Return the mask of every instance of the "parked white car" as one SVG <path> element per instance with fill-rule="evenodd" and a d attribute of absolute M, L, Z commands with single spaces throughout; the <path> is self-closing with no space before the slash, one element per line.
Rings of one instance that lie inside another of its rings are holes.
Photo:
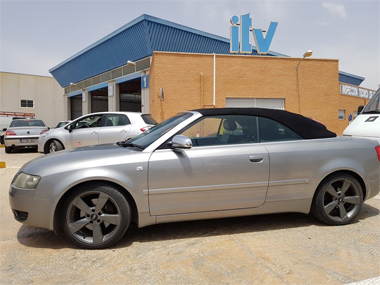
<path fill-rule="evenodd" d="M 380 143 L 380 90 L 379 88 L 372 98 L 365 107 L 359 105 L 358 111 L 358 115 L 352 123 L 348 125 L 348 127 L 344 130 L 343 135 L 346 136 L 351 136 L 364 138 L 376 140 Z"/>
<path fill-rule="evenodd" d="M 156 124 L 156 122 L 150 114 L 143 114 L 135 112 L 99 112 L 82 116 L 74 120 L 69 124 L 63 127 L 52 129 L 41 134 L 38 140 L 38 151 L 44 154 L 59 151 L 65 149 L 69 149 L 86 146 L 108 143 L 113 143 L 126 140 L 134 137 L 140 134 Z"/>

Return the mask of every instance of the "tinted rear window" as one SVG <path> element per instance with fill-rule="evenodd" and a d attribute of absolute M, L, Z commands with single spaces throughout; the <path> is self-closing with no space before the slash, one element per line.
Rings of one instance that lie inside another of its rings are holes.
<path fill-rule="evenodd" d="M 41 120 L 27 120 L 29 119 L 24 120 L 16 119 L 18 120 L 13 120 L 11 124 L 10 123 L 10 127 L 27 127 L 31 126 L 40 127 L 44 127 L 45 125 L 43 121 Z"/>
<path fill-rule="evenodd" d="M 141 116 L 146 124 L 156 125 L 157 123 L 157 121 L 149 114 L 142 114 Z"/>

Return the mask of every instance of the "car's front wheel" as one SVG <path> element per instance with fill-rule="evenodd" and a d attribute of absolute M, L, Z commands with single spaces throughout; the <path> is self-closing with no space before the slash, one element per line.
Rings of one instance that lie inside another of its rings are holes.
<path fill-rule="evenodd" d="M 63 230 L 66 236 L 76 245 L 83 248 L 96 249 L 105 248 L 113 245 L 124 235 L 131 221 L 131 210 L 128 202 L 124 196 L 116 189 L 106 184 L 87 184 L 77 189 L 69 195 L 63 208 Z"/>
<path fill-rule="evenodd" d="M 55 140 L 51 140 L 53 141 L 50 141 L 48 146 L 49 146 L 47 150 L 49 151 L 45 153 L 53 153 L 64 149 L 62 145 L 59 141 Z"/>
<path fill-rule="evenodd" d="M 350 175 L 345 173 L 338 173 L 327 178 L 320 186 L 317 191 L 313 201 L 311 212 L 315 217 L 325 223 L 332 225 L 342 225 L 350 223 L 359 213 L 363 203 L 363 190 L 357 179 Z"/>

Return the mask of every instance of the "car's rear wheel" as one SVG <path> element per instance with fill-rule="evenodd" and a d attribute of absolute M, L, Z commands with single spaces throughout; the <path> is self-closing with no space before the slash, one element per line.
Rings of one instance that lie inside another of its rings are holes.
<path fill-rule="evenodd" d="M 363 203 L 363 189 L 357 179 L 350 175 L 345 173 L 339 173 L 329 177 L 324 181 L 322 183 L 317 190 L 316 194 L 313 201 L 311 212 L 315 217 L 325 223 L 332 225 L 342 225 L 350 223 L 359 213 Z"/>
<path fill-rule="evenodd" d="M 9 147 L 5 146 L 5 153 L 11 153 L 12 149 L 12 147 Z"/>
<path fill-rule="evenodd" d="M 57 140 L 53 140 L 49 142 L 49 146 L 48 151 L 49 153 L 53 153 L 64 149 L 62 144 L 58 141 Z"/>
<path fill-rule="evenodd" d="M 66 236 L 76 245 L 80 247 L 93 249 L 106 248 L 116 243 L 125 233 L 131 221 L 131 210 L 128 202 L 124 196 L 116 189 L 106 184 L 91 183 L 77 189 L 67 198 L 63 208 L 63 230 Z"/>

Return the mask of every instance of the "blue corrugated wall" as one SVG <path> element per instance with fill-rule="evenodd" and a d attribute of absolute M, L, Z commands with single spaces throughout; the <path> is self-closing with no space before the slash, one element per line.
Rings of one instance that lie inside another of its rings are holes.
<path fill-rule="evenodd" d="M 76 83 L 124 65 L 126 64 L 128 60 L 135 61 L 152 55 L 154 51 L 186 52 L 193 53 L 206 53 L 229 54 L 229 40 L 217 36 L 211 37 L 205 33 L 189 28 L 181 29 L 182 26 L 146 15 L 142 15 L 140 20 L 130 25 L 126 25 L 126 28 L 98 42 L 57 66 L 52 68 L 50 72 L 56 79 L 62 87 L 69 86 L 71 82 Z M 252 55 L 257 55 L 257 51 L 253 50 Z"/>
<path fill-rule="evenodd" d="M 153 55 L 153 51 L 185 52 L 190 53 L 205 53 L 230 54 L 230 46 L 229 39 L 224 38 L 167 21 L 147 15 L 143 15 L 129 23 L 75 55 L 49 70 L 54 77 L 62 87 L 69 86 L 71 82 L 76 83 L 100 74 L 125 65 L 128 60 L 135 61 Z M 365 79 L 342 72 L 339 76 L 339 81 L 358 85 Z M 267 55 L 274 56 L 286 56 L 281 54 L 270 51 Z M 254 47 L 251 55 L 258 55 Z"/>

